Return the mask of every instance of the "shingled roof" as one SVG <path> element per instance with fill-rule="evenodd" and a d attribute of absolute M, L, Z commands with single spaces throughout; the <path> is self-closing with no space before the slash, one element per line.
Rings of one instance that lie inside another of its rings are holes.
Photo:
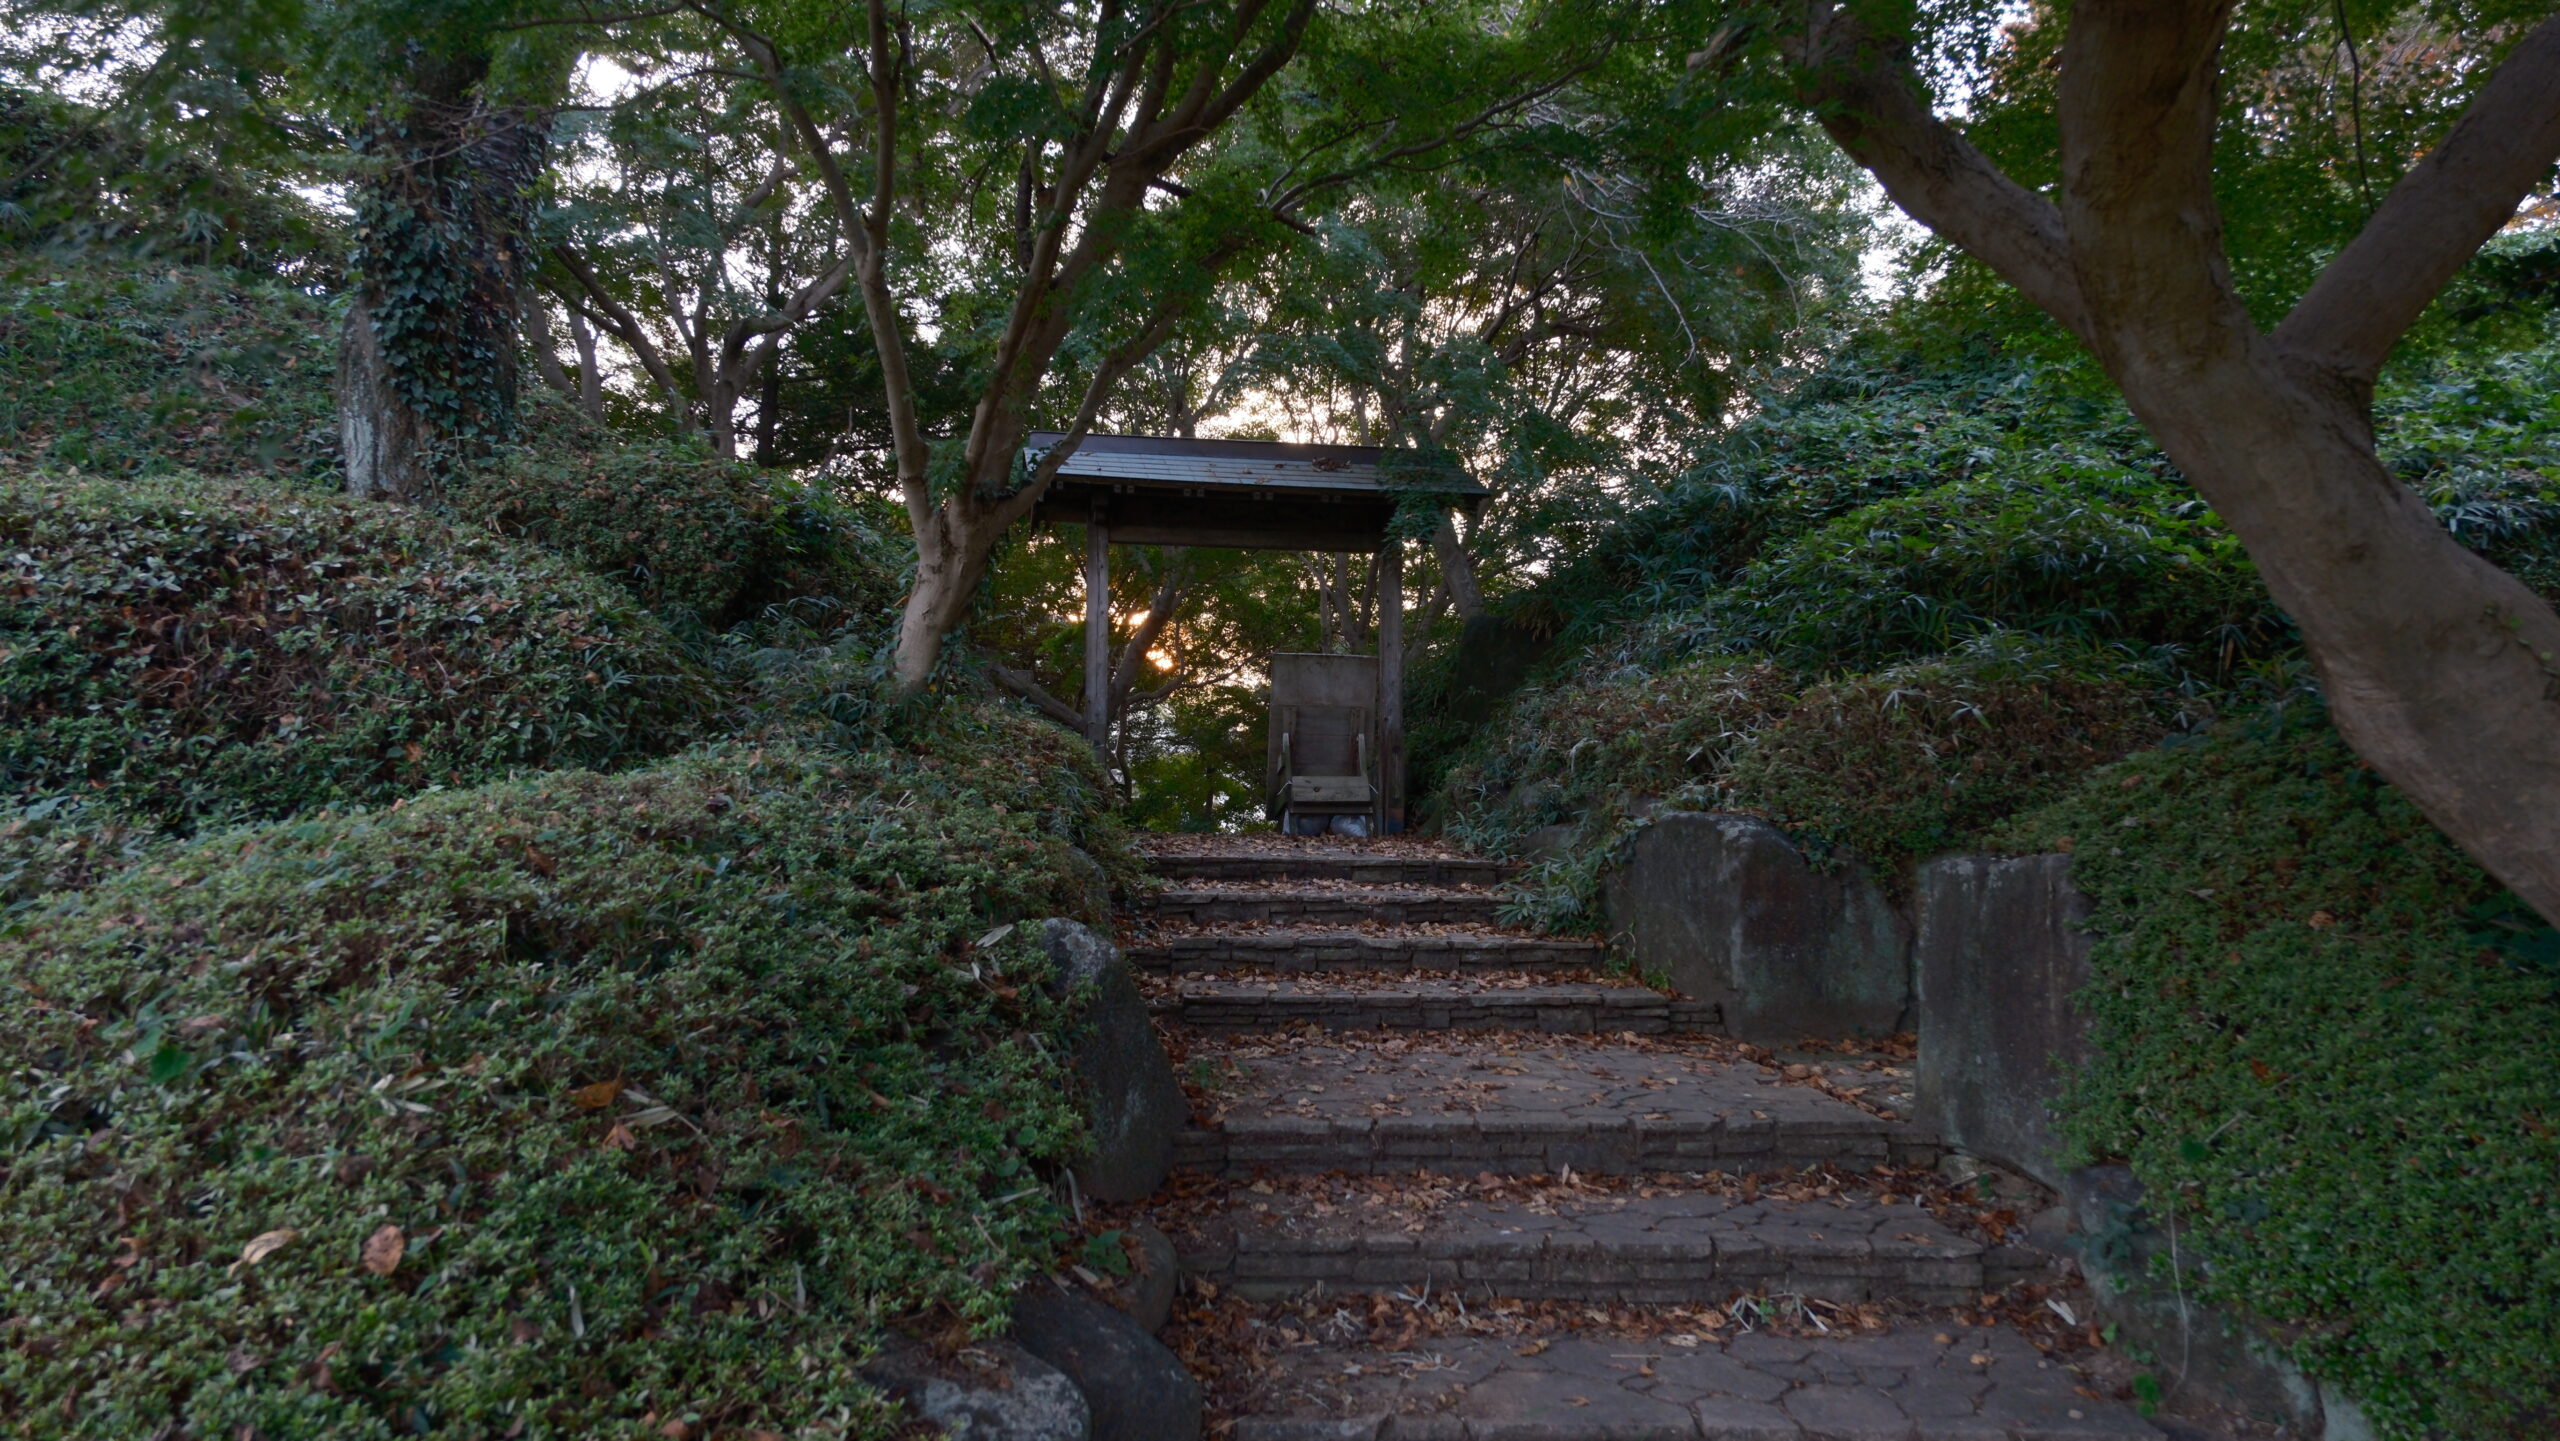
<path fill-rule="evenodd" d="M 1367 446 L 1089 434 L 1062 466 L 1034 515 L 1042 523 L 1086 523 L 1100 506 L 1112 542 L 1340 551 L 1377 550 L 1400 498 L 1415 489 L 1445 494 L 1470 509 L 1488 492 L 1452 466 L 1433 467 L 1408 453 Z M 1056 431 L 1030 434 L 1025 457 L 1033 461 L 1064 437 Z"/>

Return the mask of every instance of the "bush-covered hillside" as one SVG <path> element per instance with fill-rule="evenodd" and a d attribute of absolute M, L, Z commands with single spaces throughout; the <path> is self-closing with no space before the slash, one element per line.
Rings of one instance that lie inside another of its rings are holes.
<path fill-rule="evenodd" d="M 1718 805 L 1766 813 L 1819 851 L 1846 845 L 1886 870 L 1969 840 L 2088 769 L 2209 718 L 2222 695 L 2281 689 L 2302 663 L 2289 621 L 2270 603 L 2247 557 L 2117 405 L 2090 400 L 2072 374 L 1911 355 L 1889 365 L 1843 364 L 1717 439 L 1676 482 L 1640 502 L 1601 546 L 1509 603 L 1512 623 L 1557 635 L 1547 666 L 1491 726 L 1434 725 L 1433 704 L 1455 678 L 1426 675 L 1417 704 L 1417 779 L 1454 832 L 1497 849 L 1517 848 L 1536 827 L 1581 822 L 1585 842 L 1532 909 L 1559 923 L 1587 923 L 1591 879 L 1636 801 Z M 2394 374 L 2379 407 L 2386 458 L 2468 545 L 2560 596 L 2560 428 L 2544 388 L 2560 380 L 2560 332 L 2537 347 L 2483 354 L 2439 351 Z"/>
<path fill-rule="evenodd" d="M 2314 1373 L 2341 1382 L 2391 1434 L 2494 1438 L 2540 1434 L 2560 1405 L 2560 1353 L 2550 1323 L 2560 1307 L 2560 1077 L 2549 1064 L 2549 1033 L 2560 1016 L 2560 936 L 2539 925 L 2342 745 L 2311 702 L 2300 701 L 2092 773 L 2070 795 L 2015 819 L 1997 837 L 2009 849 L 2071 851 L 2073 880 L 2094 902 L 2093 984 L 2083 993 L 2098 1056 L 2069 1095 L 2067 1129 L 2091 1157 L 2128 1158 L 2146 1184 L 2157 1224 L 2179 1228 L 2191 1293 L 2265 1319 Z"/>
<path fill-rule="evenodd" d="M 225 270 L 123 259 L 67 264 L 0 249 L 0 458 L 109 475 L 149 474 L 183 469 L 216 475 L 255 474 L 283 479 L 332 480 L 338 469 L 335 408 L 330 385 L 338 346 L 327 306 L 301 290 Z"/>
<path fill-rule="evenodd" d="M 471 785 L 517 769 L 610 766 L 684 745 L 715 700 L 707 677 L 660 625 L 621 592 L 546 554 L 412 511 L 267 483 L 180 475 L 110 479 L 0 470 L 0 540 L 7 552 L 9 590 L 0 605 L 0 777 L 19 802 L 69 794 L 177 828 L 388 801 L 434 786 Z"/>
<path fill-rule="evenodd" d="M 128 1437 L 159 1432 L 346 1438 L 437 1432 L 585 1438 L 658 1426 L 885 1436 L 888 1423 L 852 1369 L 879 1326 L 912 1315 L 988 1322 L 1017 1278 L 1051 1261 L 1062 1223 L 1040 1174 L 1080 1144 L 1032 945 L 971 942 L 1005 918 L 1091 911 L 1091 871 L 1068 848 L 1097 843 L 1099 786 L 1052 727 L 955 713 L 901 745 L 714 748 L 621 776 L 565 771 L 430 797 L 393 809 L 211 834 L 22 921 L 0 952 L 16 1001 L 0 1019 L 0 1126 L 14 1139 L 0 1179 L 1 1416 L 11 1434 Z"/>
<path fill-rule="evenodd" d="M 328 436 L 329 317 L 308 298 L 222 273 L 19 261 L 0 276 L 0 531 L 11 574 L 0 623 L 1 967 L 12 979 L 0 1048 L 0 1433 L 33 1437 L 798 1434 L 889 1436 L 897 1422 L 853 1368 L 889 1324 L 953 1334 L 997 1324 L 1014 1283 L 1053 1264 L 1067 1227 L 1047 1182 L 1086 1143 L 1056 1042 L 1071 1013 L 1040 985 L 1047 961 L 1002 923 L 1061 913 L 1096 920 L 1119 861 L 1105 784 L 1080 741 L 960 690 L 902 706 L 882 696 L 874 653 L 899 587 L 899 545 L 866 513 L 685 443 L 612 432 L 538 397 L 519 441 L 432 506 L 354 502 L 337 493 Z"/>

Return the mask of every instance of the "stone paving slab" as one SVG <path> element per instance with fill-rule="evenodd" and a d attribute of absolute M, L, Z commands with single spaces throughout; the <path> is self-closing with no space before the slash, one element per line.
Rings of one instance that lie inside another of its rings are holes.
<path fill-rule="evenodd" d="M 1207 886 L 1173 887 L 1136 896 L 1133 908 L 1140 917 L 1206 924 L 1267 923 L 1307 926 L 1350 926 L 1368 922 L 1403 925 L 1440 924 L 1489 926 L 1497 924 L 1503 897 L 1489 890 L 1451 887 L 1374 886 L 1318 888 Z"/>
<path fill-rule="evenodd" d="M 1357 984 L 1333 984 L 1323 981 L 1182 981 L 1156 994 L 1157 1012 L 1184 1025 L 1211 1031 L 1269 1031 L 1314 1026 L 1327 1031 L 1494 1029 L 1552 1033 L 1633 1033 L 1644 1035 L 1713 1031 L 1721 1014 L 1714 1004 L 1673 999 L 1632 983 L 1490 984 L 1474 977 L 1436 980 L 1411 976 L 1381 983 L 1355 973 L 1340 978 Z"/>
<path fill-rule="evenodd" d="M 1839 1303 L 1897 1299 L 1928 1305 L 1962 1304 L 1985 1287 L 1985 1243 L 1950 1229 L 1921 1206 L 1856 1194 L 1819 1201 L 1744 1200 L 1717 1191 L 1645 1188 L 1590 1192 L 1553 1204 L 1451 1200 L 1409 1221 L 1361 1204 L 1317 1204 L 1302 1194 L 1273 1190 L 1267 1199 L 1245 1191 L 1223 1210 L 1174 1236 L 1184 1268 L 1254 1298 L 1284 1297 L 1316 1286 L 1349 1291 L 1433 1290 L 1453 1294 L 1665 1304 L 1720 1301 L 1738 1292 L 1792 1294 Z"/>
<path fill-rule="evenodd" d="M 1195 973 L 1239 970 L 1261 972 L 1345 970 L 1538 971 L 1587 969 L 1602 960 L 1602 948 L 1594 942 L 1454 929 L 1425 932 L 1378 932 L 1333 928 L 1306 927 L 1283 930 L 1241 932 L 1225 931 L 1141 937 L 1125 948 L 1133 965 Z"/>
<path fill-rule="evenodd" d="M 1585 1043 L 1541 1045 L 1535 1037 L 1436 1036 L 1382 1048 L 1374 1042 L 1310 1042 L 1234 1060 L 1222 1090 L 1236 1093 L 1218 1126 L 1183 1142 L 1185 1165 L 1245 1175 L 1256 1168 L 1366 1172 L 1533 1173 L 1754 1172 L 1824 1164 L 1862 1171 L 1892 1160 L 1897 1124 L 1808 1086 L 1784 1084 L 1765 1066 L 1658 1048 Z"/>
<path fill-rule="evenodd" d="M 1168 879 L 1209 880 L 1262 880 L 1295 879 L 1340 881 L 1386 886 L 1488 885 L 1507 879 L 1519 870 L 1517 864 L 1473 857 L 1362 853 L 1358 851 L 1309 849 L 1283 852 L 1257 850 L 1148 856 L 1147 863 L 1152 874 Z"/>
<path fill-rule="evenodd" d="M 1399 1352 L 1325 1346 L 1286 1352 L 1260 1388 L 1257 1414 L 1238 1419 L 1233 1441 L 2142 1441 L 2162 1434 L 2125 1405 L 2081 1394 L 2086 1382 L 2065 1364 L 2046 1358 L 2011 1331 L 1959 1327 L 1815 1341 L 1746 1334 L 1720 1346 L 1697 1336 L 1641 1339 L 1566 1335 L 1538 1347 L 1516 1340 L 1467 1336 L 1416 1341 Z"/>

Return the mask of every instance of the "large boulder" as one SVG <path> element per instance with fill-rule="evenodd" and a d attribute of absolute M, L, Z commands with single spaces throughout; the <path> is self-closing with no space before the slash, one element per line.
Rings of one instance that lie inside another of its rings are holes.
<path fill-rule="evenodd" d="M 1084 1195 L 1107 1202 L 1137 1201 L 1154 1192 L 1171 1170 L 1176 1140 L 1188 1117 L 1188 1102 L 1153 1026 L 1125 959 L 1115 945 L 1086 926 L 1070 920 L 1052 919 L 1043 922 L 1042 939 L 1053 965 L 1053 983 L 1061 994 L 1085 996 L 1072 1041 L 1071 1061 L 1084 1096 L 1095 1150 L 1074 1172 Z"/>
<path fill-rule="evenodd" d="M 1665 812 L 1630 837 L 1603 881 L 1602 906 L 1612 937 L 1642 973 L 1661 975 L 1685 996 L 1719 1004 L 1727 1033 L 1755 1043 L 1785 1044 L 1810 1035 L 1890 1034 L 1905 1029 L 1910 998 L 1909 935 L 1905 923 L 1858 863 L 1818 870 L 1781 831 L 1754 816 L 1706 812 Z"/>
<path fill-rule="evenodd" d="M 1088 1404 L 1078 1386 L 1057 1368 L 1016 1345 L 997 1340 L 973 1346 L 957 1358 L 943 1360 L 913 1341 L 895 1337 L 861 1370 L 864 1378 L 907 1406 L 919 1419 L 938 1425 L 949 1441 L 1090 1441 L 1095 1436 Z"/>
<path fill-rule="evenodd" d="M 1016 1299 L 1013 1340 L 1076 1383 L 1090 1410 L 1093 1441 L 1198 1441 L 1202 1430 L 1203 1392 L 1177 1357 L 1124 1312 L 1081 1293 L 1049 1282 L 1034 1282 Z"/>
<path fill-rule="evenodd" d="M 2052 1129 L 2054 1106 L 2070 1070 L 2088 1057 L 2088 1026 L 2072 999 L 2089 980 L 2086 901 L 2071 883 L 2068 854 L 2017 857 L 1951 856 L 1924 864 L 1917 873 L 1914 966 L 1919 1051 L 1916 1080 L 1919 1113 L 1955 1148 L 2008 1165 L 2060 1190 L 2065 1179 Z"/>

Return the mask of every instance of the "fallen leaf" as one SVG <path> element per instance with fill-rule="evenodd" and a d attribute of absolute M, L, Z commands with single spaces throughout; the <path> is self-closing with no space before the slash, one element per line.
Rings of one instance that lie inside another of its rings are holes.
<path fill-rule="evenodd" d="M 1550 1347 L 1551 1341 L 1546 1338 L 1541 1338 L 1531 1342 L 1525 1347 L 1518 1350 L 1516 1354 L 1524 1357 L 1535 1356 L 1542 1353 Z"/>
<path fill-rule="evenodd" d="M 574 1106 L 582 1110 L 598 1110 L 610 1105 L 620 1096 L 627 1083 L 623 1078 L 616 1078 L 573 1089 L 568 1095 Z"/>
<path fill-rule="evenodd" d="M 255 1265 L 298 1238 L 299 1232 L 291 1228 L 282 1228 L 261 1233 L 244 1245 L 239 1258 L 228 1271 L 235 1273 L 243 1266 Z"/>
<path fill-rule="evenodd" d="M 377 1276 L 390 1276 L 396 1269 L 405 1253 L 405 1236 L 397 1225 L 385 1224 L 373 1232 L 362 1247 L 361 1262 L 363 1269 Z"/>

